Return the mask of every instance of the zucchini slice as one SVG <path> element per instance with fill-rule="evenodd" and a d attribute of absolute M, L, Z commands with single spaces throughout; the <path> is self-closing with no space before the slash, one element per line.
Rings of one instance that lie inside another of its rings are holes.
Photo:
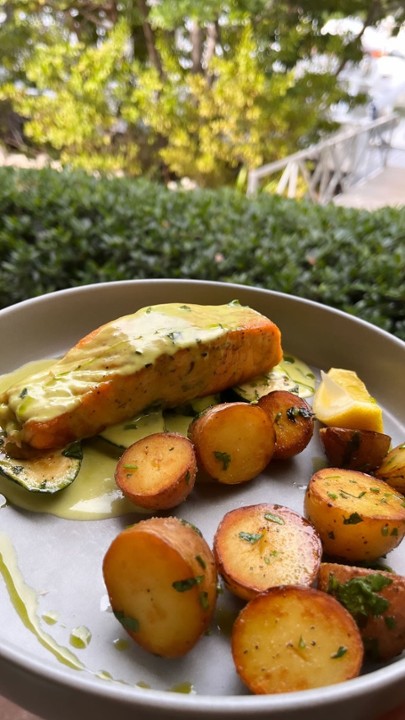
<path fill-rule="evenodd" d="M 233 390 L 239 397 L 248 402 L 256 402 L 263 396 L 274 390 L 285 390 L 293 393 L 302 398 L 310 397 L 314 394 L 315 386 L 315 377 L 313 372 L 306 364 L 292 356 L 284 356 L 282 361 L 268 372 L 233 388 Z"/>
<path fill-rule="evenodd" d="M 109 427 L 98 435 L 109 443 L 120 448 L 127 448 L 135 442 L 148 435 L 165 431 L 163 415 L 161 409 L 140 414 L 132 419 Z"/>
<path fill-rule="evenodd" d="M 213 394 L 194 399 L 187 404 L 168 410 L 163 412 L 165 432 L 175 432 L 187 436 L 189 427 L 194 418 L 207 409 L 212 406 L 220 403 L 220 394 Z"/>
<path fill-rule="evenodd" d="M 5 435 L 0 434 L 0 473 L 8 479 L 18 484 L 31 492 L 35 492 L 52 494 L 58 492 L 72 483 L 78 475 L 82 460 L 82 448 L 78 441 L 61 450 L 54 450 L 38 454 L 29 458 L 16 458 L 9 455 L 5 450 Z"/>

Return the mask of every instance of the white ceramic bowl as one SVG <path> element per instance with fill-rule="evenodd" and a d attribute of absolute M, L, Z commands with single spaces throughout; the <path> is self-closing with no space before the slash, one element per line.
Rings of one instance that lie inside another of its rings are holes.
<path fill-rule="evenodd" d="M 215 628 L 185 658 L 170 661 L 152 657 L 133 644 L 127 651 L 118 652 L 113 641 L 123 633 L 111 613 L 106 610 L 106 594 L 101 571 L 102 558 L 113 537 L 129 522 L 128 518 L 81 522 L 25 512 L 8 505 L 0 508 L 0 530 L 11 539 L 24 582 L 37 593 L 39 614 L 52 610 L 57 611 L 59 622 L 45 631 L 66 647 L 71 629 L 83 625 L 90 628 L 93 638 L 86 649 L 74 651 L 85 667 L 80 671 L 64 666 L 23 622 L 0 574 L 0 692 L 47 720 L 87 720 L 90 715 L 98 720 L 198 720 L 268 718 L 272 720 L 356 720 L 369 719 L 405 700 L 405 657 L 344 683 L 314 690 L 269 696 L 251 696 L 237 678 L 231 659 L 229 637 Z M 28 361 L 60 354 L 90 330 L 107 321 L 147 305 L 165 302 L 218 304 L 237 299 L 269 316 L 282 330 L 284 348 L 315 368 L 344 367 L 355 369 L 384 408 L 385 430 L 396 444 L 405 439 L 403 404 L 405 393 L 405 346 L 401 341 L 368 324 L 331 308 L 283 294 L 236 285 L 196 281 L 152 280 L 99 284 L 58 292 L 17 304 L 0 312 L 0 373 L 8 372 Z M 198 526 L 210 543 L 217 525 L 224 513 L 236 506 L 264 501 L 282 503 L 302 513 L 305 487 L 321 450 L 315 439 L 301 455 L 242 487 L 200 489 L 175 512 Z M 389 564 L 398 572 L 405 574 L 404 551 L 400 548 L 390 553 Z M 190 693 L 173 692 L 183 687 L 194 688 Z M 147 683 L 150 689 L 138 686 Z"/>

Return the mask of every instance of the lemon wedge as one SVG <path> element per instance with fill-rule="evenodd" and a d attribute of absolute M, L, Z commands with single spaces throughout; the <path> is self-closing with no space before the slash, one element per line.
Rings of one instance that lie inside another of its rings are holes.
<path fill-rule="evenodd" d="M 313 411 L 318 420 L 328 426 L 383 432 L 383 422 L 382 411 L 375 399 L 371 397 L 364 383 L 354 371 L 332 367 L 327 373 L 321 371 L 321 382 L 314 395 L 313 404 Z"/>

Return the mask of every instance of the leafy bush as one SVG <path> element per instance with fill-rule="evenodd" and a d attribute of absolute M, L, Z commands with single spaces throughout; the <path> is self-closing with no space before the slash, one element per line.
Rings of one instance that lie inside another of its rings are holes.
<path fill-rule="evenodd" d="M 242 283 L 279 291 L 318 301 L 353 314 L 405 339 L 405 294 L 403 278 L 405 263 L 405 210 L 386 208 L 373 213 L 330 206 L 324 207 L 264 195 L 252 200 L 230 189 L 175 192 L 151 183 L 120 178 L 100 179 L 76 172 L 18 171 L 3 167 L 0 171 L 0 307 L 50 291 L 94 282 L 149 278 L 190 278 Z"/>

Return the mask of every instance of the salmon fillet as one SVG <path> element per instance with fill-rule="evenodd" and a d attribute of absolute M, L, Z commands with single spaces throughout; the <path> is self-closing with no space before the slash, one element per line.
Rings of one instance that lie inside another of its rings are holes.
<path fill-rule="evenodd" d="M 63 447 L 72 441 L 96 435 L 108 426 L 124 421 L 152 406 L 173 407 L 196 398 L 218 392 L 246 381 L 274 367 L 282 358 L 280 329 L 270 320 L 249 307 L 233 302 L 225 305 L 211 306 L 172 303 L 147 307 L 101 326 L 83 338 L 49 368 L 9 388 L 0 398 L 0 425 L 7 435 L 9 443 L 40 449 Z"/>

